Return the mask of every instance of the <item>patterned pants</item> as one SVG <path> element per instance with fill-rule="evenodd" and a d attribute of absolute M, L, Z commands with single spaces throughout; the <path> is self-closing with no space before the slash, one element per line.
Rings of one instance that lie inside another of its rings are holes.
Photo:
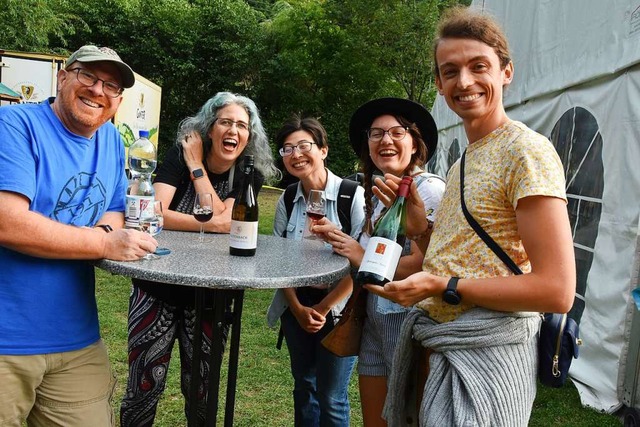
<path fill-rule="evenodd" d="M 195 311 L 193 306 L 177 306 L 157 298 L 134 285 L 130 298 L 128 326 L 128 352 L 129 374 L 126 391 L 121 404 L 120 423 L 122 427 L 133 427 L 152 426 L 158 403 L 166 384 L 166 379 L 173 346 L 177 337 L 179 345 L 181 368 L 181 390 L 185 400 L 185 415 L 190 407 L 189 395 L 193 354 L 193 341 L 195 322 Z M 200 368 L 201 379 L 198 394 L 197 410 L 199 420 L 204 423 L 206 408 L 206 391 L 208 386 L 209 360 L 212 335 L 211 322 L 213 315 L 212 304 L 206 304 L 202 316 L 202 328 L 203 334 L 202 345 L 203 355 Z M 226 322 L 223 332 L 224 343 L 228 337 L 229 322 Z"/>

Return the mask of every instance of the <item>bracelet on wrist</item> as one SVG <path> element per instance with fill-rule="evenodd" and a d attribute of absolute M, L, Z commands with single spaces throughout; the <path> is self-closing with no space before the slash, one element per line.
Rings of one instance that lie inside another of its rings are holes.
<path fill-rule="evenodd" d="M 106 233 L 109 233 L 113 231 L 112 227 L 110 225 L 106 224 L 98 224 L 93 227 L 95 228 L 99 228 L 103 229 Z"/>
<path fill-rule="evenodd" d="M 423 240 L 430 234 L 431 230 L 433 227 L 433 222 L 429 220 L 427 220 L 427 228 L 422 233 L 414 235 L 406 235 L 407 238 L 414 241 Z"/>

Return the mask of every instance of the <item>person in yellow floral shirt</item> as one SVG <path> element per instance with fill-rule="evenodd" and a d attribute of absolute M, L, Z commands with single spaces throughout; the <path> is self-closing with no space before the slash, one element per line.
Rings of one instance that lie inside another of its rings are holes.
<path fill-rule="evenodd" d="M 536 390 L 538 312 L 568 312 L 574 299 L 576 275 L 572 239 L 567 210 L 563 167 L 553 145 L 543 136 L 507 116 L 502 101 L 503 90 L 514 78 L 514 68 L 503 31 L 491 17 L 469 8 L 454 8 L 440 22 L 434 50 L 436 85 L 447 104 L 462 120 L 469 144 L 466 154 L 464 199 L 471 215 L 514 261 L 525 274 L 515 276 L 487 246 L 468 224 L 461 209 L 460 162 L 454 164 L 448 174 L 446 188 L 423 264 L 423 271 L 381 287 L 366 285 L 368 290 L 404 305 L 416 307 L 405 320 L 394 359 L 384 416 L 391 426 L 404 422 L 403 396 L 410 364 L 412 337 L 429 351 L 428 373 L 419 412 L 419 425 L 494 425 L 527 426 Z M 420 233 L 425 227 L 423 206 L 412 190 L 407 233 Z M 390 200 L 399 180 L 385 176 L 387 184 L 377 181 L 376 195 Z"/>

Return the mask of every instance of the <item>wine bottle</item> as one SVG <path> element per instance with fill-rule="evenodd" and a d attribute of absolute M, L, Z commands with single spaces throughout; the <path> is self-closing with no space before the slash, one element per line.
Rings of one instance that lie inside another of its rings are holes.
<path fill-rule="evenodd" d="M 396 199 L 383 217 L 378 220 L 366 247 L 365 253 L 355 280 L 359 284 L 374 284 L 382 286 L 393 279 L 406 239 L 406 200 L 412 180 L 411 176 L 404 176 L 399 187 Z"/>
<path fill-rule="evenodd" d="M 239 193 L 234 202 L 231 219 L 230 241 L 230 254 L 238 256 L 251 256 L 255 255 L 257 246 L 258 224 L 259 212 L 256 195 L 253 184 L 254 172 L 254 159 L 253 155 L 245 155 L 244 160 L 242 182 Z"/>

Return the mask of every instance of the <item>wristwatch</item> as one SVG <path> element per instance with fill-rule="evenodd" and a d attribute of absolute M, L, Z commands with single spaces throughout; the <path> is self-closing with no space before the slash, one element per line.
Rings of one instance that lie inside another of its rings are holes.
<path fill-rule="evenodd" d="M 204 176 L 204 173 L 202 169 L 200 168 L 196 169 L 195 168 L 192 172 L 191 170 L 191 180 L 194 181 Z"/>
<path fill-rule="evenodd" d="M 461 301 L 461 297 L 457 290 L 457 286 L 459 279 L 458 277 L 451 277 L 448 282 L 446 290 L 443 293 L 442 297 L 445 302 L 451 305 L 458 305 Z"/>

